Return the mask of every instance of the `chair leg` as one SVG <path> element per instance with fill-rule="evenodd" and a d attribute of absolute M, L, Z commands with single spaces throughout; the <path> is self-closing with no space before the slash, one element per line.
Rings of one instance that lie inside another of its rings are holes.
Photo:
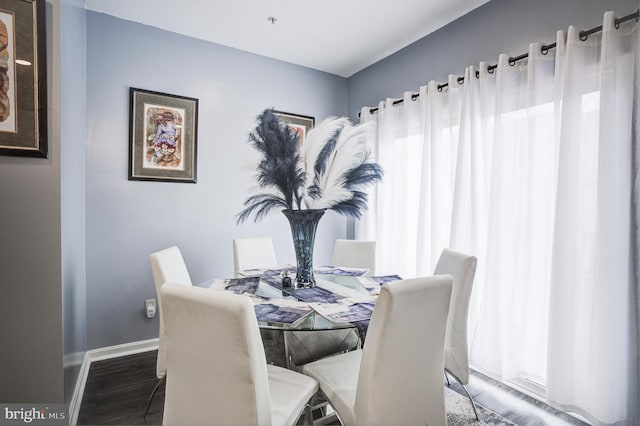
<path fill-rule="evenodd" d="M 473 399 L 465 386 L 456 375 L 445 369 L 445 377 L 448 377 L 448 375 L 451 375 L 454 379 L 462 388 L 466 394 L 470 401 L 476 418 L 476 420 L 480 420 L 475 403 Z"/>
<path fill-rule="evenodd" d="M 149 398 L 144 415 L 145 419 L 146 420 L 152 401 L 160 386 L 165 380 L 166 376 L 158 380 Z"/>
<path fill-rule="evenodd" d="M 313 408 L 310 400 L 305 406 L 302 411 L 299 415 L 294 425 L 300 426 L 304 425 L 305 426 L 310 426 L 314 425 L 313 414 Z"/>
<path fill-rule="evenodd" d="M 286 330 L 282 330 L 284 346 L 285 358 L 286 368 L 289 369 L 293 369 L 291 368 L 292 362 L 291 357 L 289 353 L 289 349 L 288 338 L 287 339 L 288 334 Z"/>
<path fill-rule="evenodd" d="M 304 425 L 313 425 L 313 419 L 311 406 L 310 402 L 305 405 L 304 414 Z"/>

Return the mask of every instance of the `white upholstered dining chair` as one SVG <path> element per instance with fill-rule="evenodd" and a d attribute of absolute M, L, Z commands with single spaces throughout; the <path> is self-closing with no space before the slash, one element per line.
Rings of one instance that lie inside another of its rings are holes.
<path fill-rule="evenodd" d="M 369 270 L 367 275 L 374 275 L 376 267 L 376 241 L 353 240 L 338 239 L 335 241 L 332 262 L 332 266 L 341 267 L 366 268 Z"/>
<path fill-rule="evenodd" d="M 442 373 L 444 365 L 443 354 L 447 318 L 451 297 L 453 279 L 450 274 L 397 281 L 383 285 L 371 319 L 363 349 L 322 359 L 305 365 L 302 372 L 317 379 L 323 392 L 336 412 L 343 425 L 446 425 L 446 416 Z"/>
<path fill-rule="evenodd" d="M 239 272 L 243 270 L 250 269 L 278 266 L 276 255 L 271 237 L 248 237 L 246 238 L 237 238 L 233 240 L 233 248 L 234 270 L 235 275 L 238 276 Z"/>
<path fill-rule="evenodd" d="M 279 367 L 267 365 L 253 305 L 248 297 L 196 287 L 188 287 L 166 282 L 161 289 L 164 306 L 168 375 L 166 379 L 166 386 L 163 425 L 294 425 L 304 410 L 309 415 L 308 402 L 318 389 L 316 380 L 298 373 Z"/>
<path fill-rule="evenodd" d="M 153 399 L 159 387 L 164 380 L 167 372 L 166 363 L 165 335 L 164 326 L 163 304 L 160 289 L 164 282 L 173 282 L 188 286 L 192 286 L 192 282 L 181 252 L 177 246 L 170 247 L 150 254 L 150 263 L 157 297 L 160 326 L 159 327 L 159 342 L 157 359 L 156 364 L 156 375 L 158 380 L 149 398 L 145 412 L 145 417 L 147 415 Z"/>
<path fill-rule="evenodd" d="M 451 274 L 454 278 L 451 305 L 448 318 L 445 342 L 445 375 L 450 375 L 459 383 L 471 402 L 476 419 L 480 419 L 474 402 L 465 385 L 469 383 L 469 356 L 467 328 L 469 305 L 477 263 L 476 257 L 465 254 L 448 249 L 444 249 L 435 268 L 434 274 Z"/>

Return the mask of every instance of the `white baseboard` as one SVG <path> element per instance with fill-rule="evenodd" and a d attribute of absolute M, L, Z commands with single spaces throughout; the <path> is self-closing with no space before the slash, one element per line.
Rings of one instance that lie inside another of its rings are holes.
<path fill-rule="evenodd" d="M 80 407 L 91 363 L 95 361 L 99 361 L 154 350 L 158 348 L 158 344 L 159 338 L 134 342 L 102 348 L 93 349 L 85 352 L 83 357 L 82 354 L 71 354 L 66 361 L 71 365 L 78 365 L 80 357 L 83 358 L 75 388 L 69 407 L 70 426 L 76 426 Z"/>
<path fill-rule="evenodd" d="M 89 368 L 89 364 L 88 360 L 87 353 L 85 352 L 76 383 L 72 397 L 69 404 L 69 424 L 74 426 L 77 424 L 77 420 L 86 382 L 87 377 Z"/>
<path fill-rule="evenodd" d="M 108 347 L 94 349 L 87 351 L 87 355 L 90 363 L 91 362 L 108 359 L 154 350 L 158 348 L 159 338 L 127 343 Z"/>

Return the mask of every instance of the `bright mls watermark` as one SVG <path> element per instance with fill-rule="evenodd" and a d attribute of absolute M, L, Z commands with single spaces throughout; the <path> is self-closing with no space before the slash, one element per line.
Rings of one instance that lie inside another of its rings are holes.
<path fill-rule="evenodd" d="M 26 424 L 54 426 L 61 425 L 69 425 L 69 409 L 68 404 L 36 404 L 26 403 L 24 404 L 0 404 L 0 425 L 17 425 Z"/>

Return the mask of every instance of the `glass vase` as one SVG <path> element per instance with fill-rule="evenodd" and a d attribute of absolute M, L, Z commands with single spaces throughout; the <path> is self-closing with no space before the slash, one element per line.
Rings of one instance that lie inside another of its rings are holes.
<path fill-rule="evenodd" d="M 296 288 L 312 287 L 316 285 L 313 271 L 313 254 L 315 235 L 318 223 L 321 218 L 325 213 L 325 209 L 291 210 L 287 209 L 282 211 L 287 218 L 290 224 L 296 258 L 296 265 L 297 269 L 295 281 Z"/>

